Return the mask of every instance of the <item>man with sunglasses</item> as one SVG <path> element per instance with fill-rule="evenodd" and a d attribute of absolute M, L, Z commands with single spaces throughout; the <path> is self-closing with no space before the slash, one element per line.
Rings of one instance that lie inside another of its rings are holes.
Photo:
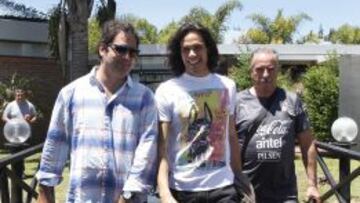
<path fill-rule="evenodd" d="M 157 136 L 157 112 L 152 91 L 148 88 L 132 80 L 129 74 L 134 65 L 139 52 L 138 48 L 139 39 L 131 25 L 113 21 L 105 23 L 98 51 L 100 58 L 100 64 L 94 67 L 90 73 L 80 78 L 63 88 L 59 94 L 54 109 L 42 155 L 40 168 L 37 175 L 40 185 L 39 202 L 55 202 L 53 187 L 62 181 L 62 171 L 70 153 L 70 179 L 67 202 L 134 202 L 139 203 L 146 202 L 146 192 L 152 189 L 156 178 Z"/>

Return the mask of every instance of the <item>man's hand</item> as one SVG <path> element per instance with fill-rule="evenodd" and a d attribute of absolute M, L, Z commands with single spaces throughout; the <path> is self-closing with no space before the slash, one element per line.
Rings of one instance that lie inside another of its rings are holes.
<path fill-rule="evenodd" d="M 38 201 L 36 202 L 41 203 L 55 203 L 55 199 L 54 188 L 52 187 L 45 186 L 43 185 L 39 185 L 39 194 Z"/>
<path fill-rule="evenodd" d="M 30 123 L 32 117 L 28 114 L 27 113 L 24 117 L 25 120 Z"/>
<path fill-rule="evenodd" d="M 310 200 L 311 199 L 315 200 L 316 203 L 321 203 L 320 194 L 318 188 L 315 186 L 309 186 L 307 189 L 307 194 L 306 192 L 307 198 Z"/>
<path fill-rule="evenodd" d="M 118 202 L 119 203 L 129 203 L 121 196 Z"/>

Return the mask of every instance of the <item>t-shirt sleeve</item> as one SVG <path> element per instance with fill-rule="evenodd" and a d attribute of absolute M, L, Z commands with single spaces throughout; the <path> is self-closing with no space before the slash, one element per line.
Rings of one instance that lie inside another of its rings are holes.
<path fill-rule="evenodd" d="M 30 103 L 29 107 L 30 105 L 29 111 L 30 109 L 30 114 L 33 116 L 37 116 L 37 114 L 35 106 L 31 103 Z"/>
<path fill-rule="evenodd" d="M 2 117 L 5 118 L 10 119 L 9 115 L 10 113 L 11 107 L 11 103 L 7 104 L 4 111 L 3 112 L 3 113 Z"/>
<path fill-rule="evenodd" d="M 296 116 L 295 117 L 295 130 L 296 134 L 300 133 L 306 130 L 311 128 L 311 125 L 307 114 L 304 108 L 303 104 L 301 100 L 297 95 L 296 97 L 295 104 L 295 108 L 294 106 Z"/>
<path fill-rule="evenodd" d="M 170 105 L 171 105 L 169 101 L 168 100 L 169 94 L 167 94 L 166 90 L 161 84 L 157 90 L 156 89 L 155 95 L 155 99 L 159 117 L 159 121 L 163 121 L 168 122 L 172 120 L 171 116 Z"/>
<path fill-rule="evenodd" d="M 236 101 L 236 87 L 235 82 L 231 81 L 231 84 L 229 90 L 229 96 L 230 100 L 229 103 L 229 109 L 230 115 L 235 115 Z"/>

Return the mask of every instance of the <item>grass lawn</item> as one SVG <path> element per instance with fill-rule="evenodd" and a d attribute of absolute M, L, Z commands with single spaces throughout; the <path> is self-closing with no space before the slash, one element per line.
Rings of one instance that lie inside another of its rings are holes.
<path fill-rule="evenodd" d="M 296 166 L 296 172 L 298 181 L 299 195 L 299 201 L 302 202 L 305 200 L 307 183 L 303 165 L 301 159 L 297 158 L 295 162 Z M 30 183 L 37 168 L 40 156 L 40 152 L 26 159 L 26 169 L 25 173 L 27 178 L 26 177 L 26 182 Z M 57 202 L 64 202 L 66 197 L 66 193 L 68 185 L 68 177 L 69 171 L 67 167 L 64 171 L 64 179 L 62 183 L 56 188 L 56 196 Z M 352 181 L 351 186 L 351 197 L 352 195 L 351 202 L 354 203 L 360 203 L 360 175 L 354 180 Z M 338 160 L 334 159 L 325 159 L 325 161 L 335 179 L 338 180 Z M 355 169 L 360 166 L 360 161 L 351 161 L 351 172 Z M 319 184 L 320 188 L 321 194 L 323 194 L 331 187 L 326 184 L 324 185 Z M 338 202 L 335 196 L 333 196 L 326 202 L 333 203 Z M 320 167 L 318 165 L 318 177 L 325 177 Z M 6 156 L 5 152 L 0 151 L 0 159 L 5 156 Z"/>

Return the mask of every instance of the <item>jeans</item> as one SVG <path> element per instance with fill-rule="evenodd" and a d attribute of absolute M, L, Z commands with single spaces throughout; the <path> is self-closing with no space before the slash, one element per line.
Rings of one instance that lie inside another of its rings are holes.
<path fill-rule="evenodd" d="M 279 199 L 275 199 L 260 197 L 257 196 L 256 199 L 256 203 L 298 203 L 298 200 L 296 199 L 290 199 L 292 198 L 280 200 Z"/>
<path fill-rule="evenodd" d="M 174 198 L 180 203 L 235 203 L 239 202 L 237 193 L 233 185 L 229 185 L 231 186 L 227 186 L 220 188 L 207 191 L 192 192 L 190 191 L 178 191 L 171 189 L 171 192 Z"/>

